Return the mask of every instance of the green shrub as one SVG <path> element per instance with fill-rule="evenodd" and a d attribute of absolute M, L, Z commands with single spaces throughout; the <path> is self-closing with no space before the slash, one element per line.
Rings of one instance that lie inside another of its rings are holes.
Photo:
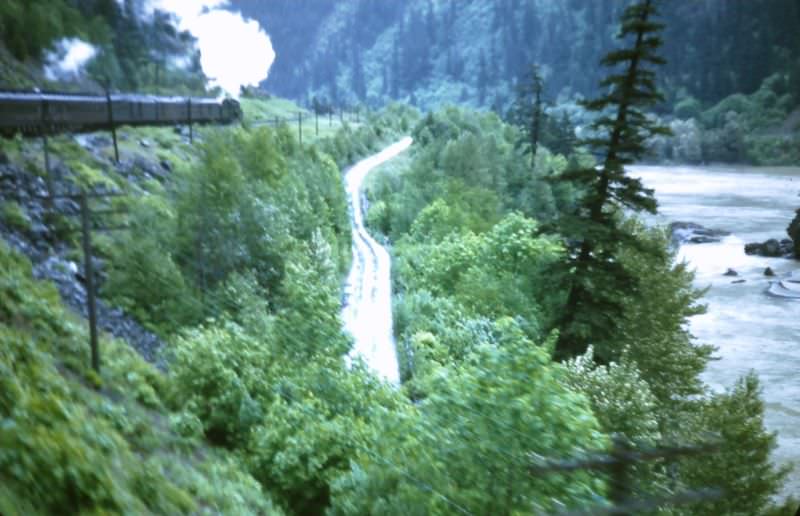
<path fill-rule="evenodd" d="M 198 447 L 199 420 L 190 414 L 167 415 L 159 399 L 166 388 L 166 379 L 126 345 L 102 339 L 102 378 L 87 370 L 88 350 L 85 326 L 74 324 L 52 285 L 32 279 L 30 266 L 25 259 L 0 242 L 0 341 L 0 510 L 5 515 L 82 513 L 87 514 L 177 514 L 217 512 L 227 514 L 279 514 L 252 477 L 234 459 Z M 103 379 L 103 390 L 96 392 L 90 378 Z M 165 422 L 180 432 L 171 433 Z"/>
<path fill-rule="evenodd" d="M 266 378 L 271 362 L 268 351 L 263 344 L 253 337 L 245 333 L 244 329 L 232 322 L 227 322 L 218 327 L 191 330 L 177 338 L 174 345 L 174 358 L 170 371 L 173 389 L 173 400 L 176 406 L 198 418 L 202 423 L 203 433 L 214 444 L 230 447 L 240 446 L 246 439 L 251 428 L 262 419 L 260 400 L 267 390 Z"/>
<path fill-rule="evenodd" d="M 0 286 L 0 421 L 0 480 L 12 500 L 26 500 L 39 512 L 91 512 L 95 511 L 136 512 L 144 510 L 143 500 L 137 497 L 135 486 L 137 463 L 126 442 L 114 427 L 126 427 L 125 416 L 112 410 L 114 425 L 104 417 L 94 417 L 84 404 L 82 390 L 66 380 L 56 367 L 55 357 L 72 364 L 77 372 L 88 362 L 85 334 L 69 322 L 69 317 L 61 306 L 54 287 L 32 280 L 29 267 L 23 259 L 0 244 L 0 260 L 4 271 Z M 186 505 L 161 505 L 159 511 L 187 511 Z M 167 479 L 155 477 L 154 482 L 168 484 Z"/>
<path fill-rule="evenodd" d="M 700 114 L 702 110 L 702 104 L 695 98 L 691 96 L 688 96 L 676 103 L 674 110 L 674 115 L 683 120 L 687 120 L 691 118 L 697 118 Z"/>
<path fill-rule="evenodd" d="M 31 226 L 31 221 L 23 209 L 17 202 L 5 200 L 3 203 L 2 214 L 2 221 L 10 228 L 25 232 L 30 230 Z"/>

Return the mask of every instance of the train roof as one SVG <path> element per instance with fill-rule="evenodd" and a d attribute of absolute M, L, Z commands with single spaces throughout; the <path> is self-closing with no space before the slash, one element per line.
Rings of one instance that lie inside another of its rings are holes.
<path fill-rule="evenodd" d="M 41 92 L 0 91 L 0 101 L 11 102 L 29 102 L 33 101 L 40 102 L 48 101 L 53 102 L 107 102 L 105 95 Z M 169 103 L 187 103 L 190 99 L 193 104 L 218 104 L 224 100 L 222 99 L 203 97 L 159 96 L 153 95 L 127 94 L 111 94 L 111 101 L 124 101 L 146 103 L 154 102 Z"/>

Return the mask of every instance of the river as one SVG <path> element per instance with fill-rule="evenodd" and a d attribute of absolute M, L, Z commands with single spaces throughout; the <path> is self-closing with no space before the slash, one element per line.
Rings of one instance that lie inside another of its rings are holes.
<path fill-rule="evenodd" d="M 351 355 L 360 357 L 378 375 L 394 384 L 399 384 L 399 370 L 393 333 L 390 269 L 391 263 L 389 254 L 385 248 L 376 242 L 368 232 L 364 224 L 364 210 L 362 186 L 368 174 L 377 167 L 406 150 L 413 142 L 409 136 L 358 163 L 345 172 L 345 186 L 350 207 L 351 224 L 353 236 L 353 257 L 351 269 L 345 287 L 345 301 L 342 313 L 345 329 L 354 337 L 354 345 Z"/>
<path fill-rule="evenodd" d="M 768 429 L 778 433 L 778 446 L 773 458 L 778 464 L 797 463 L 797 469 L 790 475 L 784 495 L 800 493 L 800 300 L 775 298 L 765 293 L 771 279 L 764 276 L 764 269 L 769 265 L 780 278 L 800 268 L 799 261 L 744 255 L 744 242 L 760 242 L 770 238 L 786 238 L 786 228 L 800 204 L 800 167 L 742 167 L 738 166 L 684 167 L 637 166 L 630 169 L 633 175 L 641 177 L 645 185 L 656 190 L 660 222 L 683 221 L 695 222 L 709 228 L 729 231 L 732 235 L 717 243 L 683 245 L 678 254 L 696 269 L 696 287 L 710 287 L 705 297 L 708 313 L 691 318 L 690 329 L 699 341 L 717 346 L 719 359 L 709 364 L 703 378 L 713 390 L 723 390 L 732 387 L 737 379 L 752 369 L 759 375 L 766 405 L 765 421 Z M 736 278 L 722 276 L 728 267 L 740 273 Z M 732 283 L 743 278 L 745 283 Z"/>

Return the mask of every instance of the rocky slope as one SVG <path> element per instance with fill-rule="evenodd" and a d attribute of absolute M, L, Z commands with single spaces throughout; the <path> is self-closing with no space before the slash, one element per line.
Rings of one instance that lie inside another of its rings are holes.
<path fill-rule="evenodd" d="M 41 150 L 39 142 L 30 140 L 22 142 L 17 141 L 19 152 L 12 156 L 0 151 L 0 198 L 2 205 L 0 216 L 0 236 L 14 248 L 26 255 L 32 261 L 35 278 L 53 281 L 64 302 L 82 316 L 88 317 L 86 281 L 82 256 L 78 248 L 80 241 L 79 221 L 80 206 L 73 198 L 57 197 L 52 201 L 48 199 L 48 185 L 38 168 L 34 155 Z M 108 170 L 120 180 L 133 185 L 146 181 L 166 181 L 171 169 L 170 162 L 155 155 L 158 146 L 145 140 L 139 140 L 137 152 L 124 152 L 118 165 L 103 157 L 109 153 L 110 139 L 102 135 L 82 135 L 75 137 L 61 137 L 74 145 L 78 145 L 97 160 L 104 160 Z M 98 298 L 97 309 L 98 328 L 126 341 L 147 361 L 165 367 L 158 353 L 163 345 L 162 341 L 122 310 Z M 75 174 L 57 152 L 52 156 L 52 190 L 56 197 L 78 192 Z M 92 259 L 94 264 L 96 289 L 100 290 L 106 277 L 106 258 L 95 250 Z M 91 187 L 92 191 L 101 192 L 113 189 L 107 182 L 101 181 Z M 94 209 L 113 209 L 109 199 L 95 203 Z"/>

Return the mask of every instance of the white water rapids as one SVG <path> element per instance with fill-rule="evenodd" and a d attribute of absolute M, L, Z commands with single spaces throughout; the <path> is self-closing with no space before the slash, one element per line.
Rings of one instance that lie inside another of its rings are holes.
<path fill-rule="evenodd" d="M 357 163 L 345 173 L 345 185 L 350 206 L 351 223 L 353 235 L 353 257 L 352 266 L 345 287 L 346 298 L 342 313 L 345 329 L 353 336 L 355 343 L 351 355 L 361 357 L 371 369 L 381 377 L 395 384 L 399 384 L 399 370 L 393 334 L 390 270 L 391 264 L 388 252 L 370 236 L 364 224 L 364 207 L 361 189 L 366 176 L 375 168 L 393 158 L 408 148 L 413 141 L 409 136 L 380 152 Z"/>
<path fill-rule="evenodd" d="M 730 389 L 742 375 L 753 369 L 760 377 L 765 403 L 765 422 L 768 430 L 777 432 L 778 446 L 772 457 L 777 464 L 799 464 L 789 477 L 783 495 L 800 494 L 800 326 L 800 301 L 769 296 L 766 292 L 771 282 L 786 277 L 800 269 L 800 262 L 788 259 L 753 256 L 744 254 L 744 242 L 762 242 L 769 238 L 787 238 L 786 229 L 800 203 L 800 167 L 752 167 L 740 166 L 684 167 L 632 166 L 633 174 L 642 178 L 645 185 L 654 189 L 659 203 L 659 222 L 686 221 L 698 223 L 708 228 L 730 231 L 731 235 L 716 243 L 682 245 L 678 258 L 687 260 L 696 273 L 695 286 L 708 289 L 703 300 L 708 306 L 708 313 L 691 318 L 689 328 L 699 342 L 712 344 L 718 347 L 718 360 L 710 362 L 703 378 L 714 390 Z M 732 278 L 722 275 L 728 267 L 736 270 L 740 276 Z M 764 275 L 765 267 L 771 267 L 778 277 L 771 278 Z"/>

